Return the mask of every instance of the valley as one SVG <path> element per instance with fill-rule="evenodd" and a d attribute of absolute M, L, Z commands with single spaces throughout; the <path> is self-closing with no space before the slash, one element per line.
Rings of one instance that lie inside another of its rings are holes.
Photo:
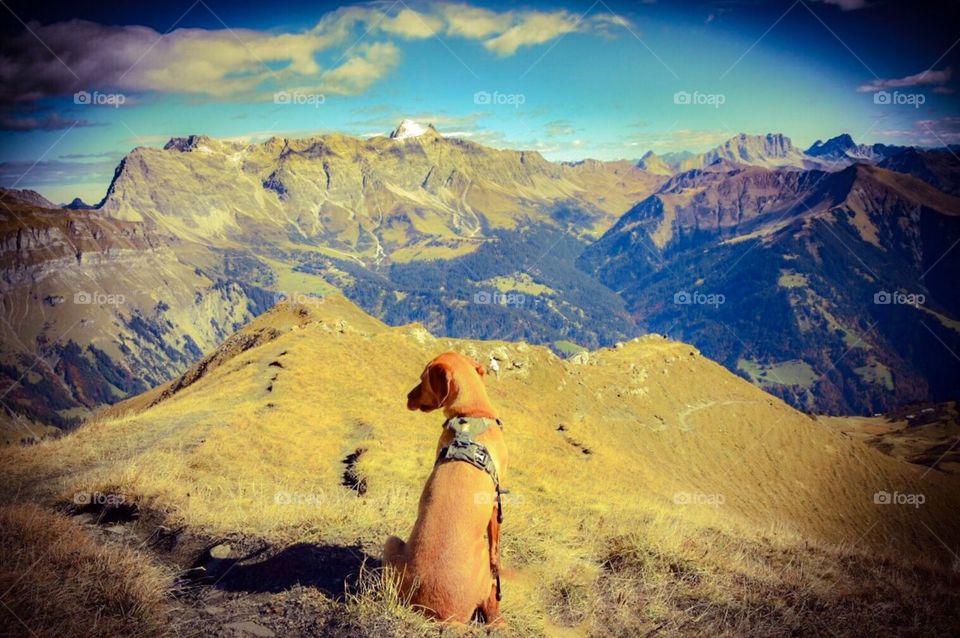
<path fill-rule="evenodd" d="M 856 144 L 845 135 L 800 151 L 784 135 L 737 136 L 713 151 L 675 163 L 644 161 L 551 163 L 535 152 L 499 150 L 440 134 L 434 127 L 403 123 L 393 135 L 361 139 L 337 134 L 245 144 L 198 136 L 171 139 L 162 149 L 137 148 L 121 162 L 104 200 L 95 208 L 58 209 L 34 192 L 5 191 L 4 331 L 5 416 L 9 430 L 71 428 L 98 408 L 167 381 L 280 299 L 342 292 L 370 313 L 394 325 L 416 320 L 438 335 L 568 344 L 567 351 L 598 348 L 651 331 L 691 341 L 733 371 L 808 412 L 872 415 L 912 401 L 953 399 L 958 362 L 930 353 L 960 347 L 956 318 L 960 313 L 951 274 L 955 273 L 958 201 L 950 192 L 955 176 L 938 152 Z M 923 304 L 874 304 L 875 294 L 924 299 Z M 709 297 L 723 304 L 676 303 L 676 296 Z M 909 340 L 892 338 L 910 324 Z"/>

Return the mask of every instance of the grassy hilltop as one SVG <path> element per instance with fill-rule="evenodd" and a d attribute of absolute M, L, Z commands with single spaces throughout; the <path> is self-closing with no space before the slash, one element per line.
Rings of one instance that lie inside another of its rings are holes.
<path fill-rule="evenodd" d="M 406 536 L 415 518 L 418 494 L 431 469 L 442 416 L 408 412 L 403 402 L 427 360 L 453 348 L 484 361 L 493 353 L 501 359 L 502 379 L 487 379 L 491 398 L 502 414 L 510 450 L 503 544 L 507 574 L 503 607 L 511 635 L 945 635 L 960 625 L 956 555 L 960 542 L 958 477 L 896 459 L 803 414 L 707 359 L 689 345 L 651 336 L 563 361 L 545 348 L 513 343 L 435 338 L 417 324 L 390 328 L 336 295 L 315 303 L 283 304 L 259 317 L 174 381 L 115 406 L 69 435 L 30 446 L 0 448 L 0 589 L 3 602 L 37 635 L 113 635 L 130 631 L 148 635 L 436 635 L 440 629 L 405 609 L 378 577 L 379 548 L 390 533 Z M 877 492 L 922 496 L 922 504 L 875 503 Z M 12 635 L 31 635 L 20 625 L 1 630 Z"/>

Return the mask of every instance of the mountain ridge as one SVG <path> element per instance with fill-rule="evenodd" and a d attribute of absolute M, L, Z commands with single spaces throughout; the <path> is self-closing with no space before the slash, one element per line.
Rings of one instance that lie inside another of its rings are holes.
<path fill-rule="evenodd" d="M 948 548 L 959 542 L 954 517 L 958 504 L 957 477 L 895 459 L 812 419 L 711 361 L 690 345 L 651 335 L 563 360 L 544 347 L 511 342 L 437 338 L 417 324 L 388 327 L 335 293 L 316 303 L 283 302 L 205 353 L 204 363 L 171 383 L 108 409 L 70 435 L 38 445 L 0 448 L 0 490 L 30 503 L 33 526 L 17 522 L 14 507 L 0 501 L 1 533 L 38 545 L 24 579 L 31 591 L 69 592 L 85 569 L 58 570 L 47 587 L 40 578 L 65 560 L 52 550 L 62 525 L 72 560 L 84 561 L 75 539 L 89 539 L 104 550 L 88 561 L 112 566 L 134 558 L 141 569 L 96 580 L 171 607 L 184 634 L 208 635 L 241 619 L 279 635 L 422 636 L 438 632 L 389 593 L 375 568 L 386 536 L 406 533 L 416 516 L 418 498 L 433 466 L 443 416 L 406 411 L 404 397 L 430 357 L 451 348 L 482 361 L 497 356 L 502 372 L 483 381 L 504 425 L 510 460 L 502 533 L 504 610 L 511 635 L 540 636 L 578 630 L 607 634 L 613 618 L 627 636 L 668 631 L 701 635 L 773 635 L 817 625 L 826 613 L 844 620 L 832 630 L 883 636 L 912 623 L 946 633 L 957 618 L 957 578 Z M 580 489 L 570 479 L 579 475 L 603 489 Z M 168 594 L 186 587 L 192 595 L 177 599 Z M 79 636 L 89 629 L 89 617 L 81 616 Z M 900 504 L 906 494 L 923 506 Z M 146 576 L 152 588 L 134 587 Z"/>
<path fill-rule="evenodd" d="M 22 305 L 18 314 L 7 304 L 3 376 L 17 397 L 17 413 L 69 428 L 97 407 L 144 389 L 131 381 L 134 369 L 152 386 L 182 372 L 201 355 L 280 298 L 344 292 L 369 312 L 391 323 L 419 321 L 435 333 L 456 336 L 492 336 L 549 344 L 566 352 L 609 345 L 647 330 L 666 332 L 673 328 L 663 299 L 644 297 L 616 269 L 635 267 L 633 279 L 648 277 L 679 259 L 702 276 L 671 283 L 674 293 L 695 290 L 716 259 L 745 247 L 748 262 L 767 253 L 767 243 L 817 230 L 809 245 L 790 248 L 814 261 L 773 267 L 769 260 L 753 263 L 759 273 L 774 268 L 758 293 L 783 321 L 799 321 L 799 311 L 783 307 L 802 287 L 780 284 L 818 279 L 817 249 L 837 243 L 836 228 L 857 250 L 832 254 L 836 273 L 866 262 L 882 274 L 889 268 L 861 250 L 900 254 L 909 273 L 920 263 L 908 253 L 928 254 L 940 244 L 929 229 L 912 228 L 955 209 L 960 175 L 947 152 L 908 150 L 880 162 L 824 162 L 815 169 L 770 166 L 774 158 L 794 162 L 799 152 L 785 135 L 738 136 L 711 156 L 671 156 L 699 166 L 679 173 L 662 166 L 646 171 L 627 161 L 550 162 L 537 152 L 492 149 L 421 126 L 423 133 L 397 141 L 386 135 L 364 139 L 333 133 L 301 139 L 271 138 L 256 145 L 195 135 L 171 138 L 163 149 L 136 148 L 122 160 L 102 205 L 92 210 L 55 209 L 37 194 L 8 195 L 19 217 L 4 226 L 6 297 Z M 807 410 L 871 412 L 896 400 L 928 400 L 929 384 L 915 368 L 916 355 L 890 360 L 891 343 L 877 348 L 883 357 L 849 355 L 858 364 L 843 372 L 861 381 L 834 380 L 822 399 L 799 387 L 775 387 L 764 370 L 784 364 L 801 380 L 825 366 L 809 350 L 798 359 L 767 335 L 742 362 L 726 339 L 710 333 L 702 346 L 726 365 Z M 950 344 L 957 311 L 940 273 L 952 263 L 950 256 L 931 275 L 938 293 L 919 288 L 934 304 L 923 309 L 938 337 Z M 843 286 L 820 278 L 812 312 L 821 331 L 863 305 L 846 297 Z M 35 352 L 49 353 L 48 379 L 27 374 Z M 850 147 L 850 136 L 839 136 L 817 148 Z M 884 215 L 901 219 L 907 233 L 888 228 Z M 691 246 L 714 255 L 687 263 Z M 896 373 L 904 375 L 903 390 L 890 391 Z M 862 400 L 852 400 L 857 388 L 869 388 Z M 650 300 L 649 310 L 637 310 L 641 297 Z M 77 303 L 77 292 L 99 303 Z M 598 262 L 598 251 L 613 250 Z M 640 243 L 624 239 L 637 232 Z"/>
<path fill-rule="evenodd" d="M 848 133 L 843 133 L 824 141 L 818 140 L 805 150 L 798 149 L 784 133 L 770 133 L 759 135 L 739 134 L 700 154 L 685 153 L 660 156 L 650 150 L 636 163 L 642 168 L 659 174 L 670 175 L 698 168 L 706 168 L 722 162 L 764 167 L 773 169 L 838 170 L 857 162 L 878 163 L 910 148 L 881 144 L 856 144 Z"/>
<path fill-rule="evenodd" d="M 956 387 L 948 380 L 960 373 L 949 361 L 923 354 L 946 344 L 960 345 L 960 300 L 948 280 L 957 267 L 948 247 L 960 237 L 960 201 L 911 176 L 857 163 L 837 172 L 772 172 L 756 167 L 739 167 L 728 172 L 695 170 L 675 176 L 658 192 L 637 205 L 581 257 L 580 265 L 623 296 L 636 320 L 645 330 L 678 334 L 730 368 L 804 409 L 817 412 L 870 414 L 931 397 L 949 400 Z M 889 296 L 910 294 L 922 303 L 891 305 Z M 927 330 L 905 329 L 924 320 Z"/>
<path fill-rule="evenodd" d="M 272 138 L 260 144 L 220 141 L 204 136 L 173 137 L 161 151 L 140 147 L 123 159 L 99 211 L 114 218 L 132 220 L 147 220 L 199 241 L 236 241 L 244 239 L 243 228 L 255 223 L 258 238 L 323 250 L 327 246 L 364 260 L 433 258 L 438 248 L 427 248 L 436 240 L 449 244 L 448 255 L 473 251 L 487 228 L 514 228 L 530 219 L 555 224 L 550 213 L 557 207 L 577 207 L 584 222 L 574 232 L 595 235 L 611 223 L 631 192 L 653 190 L 660 178 L 614 163 L 619 176 L 614 179 L 548 161 L 537 151 L 498 150 L 461 139 L 444 137 L 428 126 L 422 134 L 398 139 L 394 137 L 355 138 L 335 133 L 300 139 Z M 208 214 L 193 218 L 185 215 L 191 207 L 177 205 L 171 195 L 179 188 L 204 195 Z M 602 180 L 605 197 L 592 196 L 594 180 Z M 197 178 L 222 180 L 217 189 Z M 257 210 L 245 210 L 244 201 L 255 203 Z M 216 176 L 225 172 L 230 175 L 229 183 Z M 265 225 L 260 216 L 274 221 Z"/>

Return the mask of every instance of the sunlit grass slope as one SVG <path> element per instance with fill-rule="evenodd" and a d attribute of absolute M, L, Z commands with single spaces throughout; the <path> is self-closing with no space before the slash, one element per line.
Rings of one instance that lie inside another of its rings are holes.
<path fill-rule="evenodd" d="M 404 399 L 428 359 L 453 348 L 486 362 L 492 353 L 501 359 L 501 380 L 487 379 L 490 395 L 505 423 L 510 454 L 503 534 L 504 560 L 510 569 L 503 606 L 513 633 L 579 635 L 698 635 L 828 634 L 828 626 L 848 635 L 894 629 L 906 635 L 957 622 L 957 574 L 953 563 L 960 539 L 956 516 L 960 502 L 956 479 L 891 458 L 804 415 L 705 358 L 690 346 L 653 335 L 565 362 L 541 346 L 435 338 L 418 326 L 387 327 L 338 296 L 313 305 L 281 305 L 254 321 L 178 381 L 119 405 L 65 438 L 0 452 L 5 501 L 70 502 L 77 492 L 111 491 L 201 536 L 216 537 L 237 532 L 281 545 L 301 542 L 361 546 L 374 557 L 388 534 L 406 535 L 414 520 L 419 492 L 430 471 L 442 416 L 407 412 Z M 353 633 L 391 621 L 390 631 L 415 634 L 435 630 L 414 620 L 368 581 L 365 591 L 345 601 Z M 877 492 L 924 495 L 922 506 L 875 503 Z"/>

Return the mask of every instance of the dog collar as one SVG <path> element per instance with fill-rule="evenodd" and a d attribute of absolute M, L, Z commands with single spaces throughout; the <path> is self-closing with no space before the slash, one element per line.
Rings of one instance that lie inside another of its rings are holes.
<path fill-rule="evenodd" d="M 453 431 L 456 436 L 462 434 L 472 439 L 486 431 L 490 426 L 492 421 L 503 431 L 503 423 L 499 418 L 495 418 L 459 416 L 455 416 L 448 419 L 443 425 L 444 428 Z"/>

